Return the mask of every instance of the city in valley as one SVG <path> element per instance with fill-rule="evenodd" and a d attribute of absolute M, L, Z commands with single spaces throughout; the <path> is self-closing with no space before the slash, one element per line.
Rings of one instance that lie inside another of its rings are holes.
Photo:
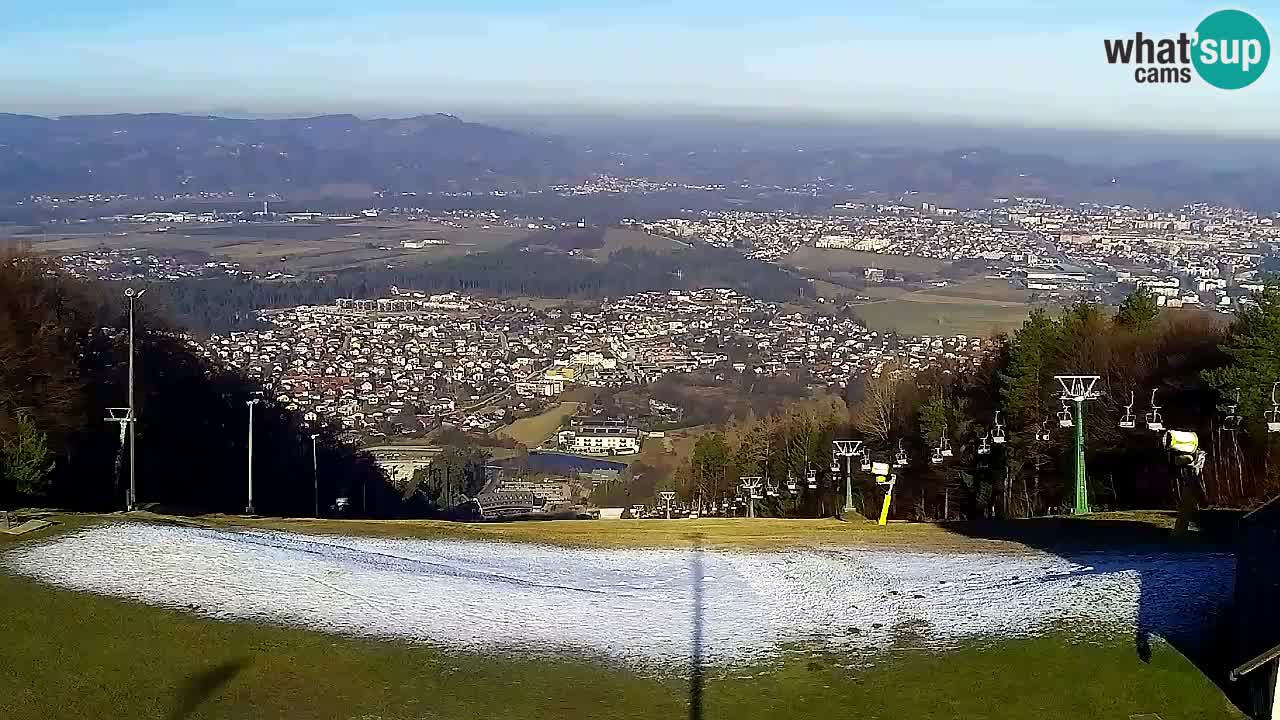
<path fill-rule="evenodd" d="M 0 719 L 773 720 L 1280 720 L 1280 141 L 1267 9 L 1196 8 L 1190 3 L 933 2 L 861 3 L 481 2 L 119 3 L 9 3 L 0 50 L 0 686 Z"/>
<path fill-rule="evenodd" d="M 553 298 L 390 285 L 313 304 L 254 306 L 233 322 L 214 322 L 188 339 L 204 356 L 259 378 L 277 402 L 311 422 L 336 421 L 352 439 L 370 448 L 402 487 L 457 433 L 482 446 L 489 437 L 533 451 L 630 461 L 645 447 L 673 450 L 668 431 L 731 418 L 739 398 L 713 413 L 680 406 L 701 384 L 727 386 L 743 396 L 774 382 L 796 387 L 801 395 L 841 395 L 864 375 L 976 364 L 996 349 L 995 336 L 1015 330 L 1033 308 L 1061 308 L 1080 301 L 1115 303 L 1136 290 L 1149 292 L 1160 307 L 1205 313 L 1225 324 L 1262 289 L 1268 250 L 1280 237 L 1275 218 L 1206 204 L 1162 211 L 1124 206 L 1059 206 L 1037 198 L 994 198 L 981 209 L 944 208 L 906 196 L 891 204 L 836 203 L 824 214 L 751 210 L 690 212 L 654 220 L 623 219 L 612 227 L 491 211 L 439 211 L 393 206 L 335 211 L 273 210 L 269 201 L 254 211 L 178 210 L 102 215 L 111 198 L 41 196 L 30 202 L 72 211 L 59 222 L 12 236 L 77 276 L 142 287 L 222 277 L 263 284 L 319 283 L 332 273 L 373 268 L 404 273 L 452 258 L 549 242 L 561 263 L 606 262 L 617 248 L 673 253 L 699 246 L 719 248 L 783 270 L 803 283 L 794 298 L 754 298 L 750 288 L 687 288 Z M 601 476 L 571 465 L 530 482 L 522 471 L 502 472 L 493 489 L 534 487 L 539 501 L 569 509 L 587 498 Z M 568 197 L 669 190 L 645 181 L 605 177 L 545 191 Z"/>

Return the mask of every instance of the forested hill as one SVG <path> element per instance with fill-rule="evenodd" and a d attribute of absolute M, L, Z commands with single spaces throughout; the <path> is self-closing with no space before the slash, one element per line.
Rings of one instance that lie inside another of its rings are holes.
<path fill-rule="evenodd" d="M 536 187 L 574 177 L 575 153 L 555 139 L 510 131 L 441 114 L 399 119 L 362 119 L 350 114 L 290 119 L 240 119 L 170 114 L 72 116 L 59 118 L 0 114 L 0 194 L 28 194 L 220 192 L 238 188 L 279 193 L 318 191 L 341 186 L 368 194 L 384 188 L 420 191 L 463 191 L 479 189 Z"/>
<path fill-rule="evenodd" d="M 322 279 L 293 282 L 270 282 L 228 278 L 182 280 L 156 286 L 157 310 L 199 334 L 251 327 L 258 309 L 332 303 L 336 298 L 385 298 L 392 286 L 427 292 L 460 292 L 492 295 L 567 298 L 615 297 L 639 292 L 707 288 L 731 288 L 762 299 L 782 302 L 809 295 L 810 283 L 770 264 L 748 259 L 733 250 L 701 246 L 660 254 L 628 247 L 611 253 L 605 263 L 522 245 L 493 252 L 456 257 L 421 267 L 345 271 Z"/>
<path fill-rule="evenodd" d="M 796 205 L 818 196 L 831 200 L 871 194 L 891 199 L 909 191 L 953 207 L 983 204 L 997 197 L 1033 196 L 1065 203 L 1089 202 L 1171 207 L 1200 202 L 1241 206 L 1271 213 L 1280 207 L 1280 172 L 1269 157 L 1259 153 L 1256 165 L 1217 171 L 1181 160 L 1173 148 L 1161 161 L 1123 166 L 1073 163 L 1058 155 L 1011 152 L 1001 147 L 956 147 L 944 150 L 860 144 L 857 137 L 828 146 L 762 148 L 710 140 L 649 143 L 623 137 L 552 137 L 469 122 L 448 114 L 371 120 L 347 115 L 284 119 L 246 119 L 168 114 L 71 116 L 58 118 L 0 114 L 0 207 L 31 209 L 24 199 L 37 195 L 119 194 L 143 197 L 201 193 L 274 194 L 286 200 L 413 193 L 430 205 L 441 199 L 468 207 L 489 204 L 518 208 L 534 197 L 543 214 L 563 197 L 546 189 L 604 173 L 714 190 L 700 191 L 701 202 L 713 207 L 727 201 L 776 203 L 778 194 Z M 591 203 L 617 207 L 619 217 L 636 217 L 653 196 L 629 193 L 592 198 Z"/>

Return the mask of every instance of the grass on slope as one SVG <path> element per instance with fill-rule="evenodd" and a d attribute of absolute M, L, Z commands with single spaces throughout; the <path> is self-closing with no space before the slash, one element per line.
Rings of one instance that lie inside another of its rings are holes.
<path fill-rule="evenodd" d="M 713 518 L 665 520 L 533 521 L 490 523 L 458 523 L 428 520 L 349 520 L 290 518 L 247 518 L 239 516 L 209 515 L 192 518 L 171 518 L 138 513 L 140 519 L 174 520 L 216 527 L 243 527 L 320 534 L 408 538 L 448 538 L 537 543 L 573 547 L 632 548 L 687 548 L 695 541 L 710 549 L 772 549 L 826 546 L 877 546 L 916 549 L 959 549 L 1021 552 L 1030 547 L 1113 548 L 1140 545 L 1157 545 L 1164 549 L 1204 549 L 1207 543 L 1218 542 L 1229 535 L 1229 527 L 1183 539 L 1171 536 L 1173 519 L 1170 513 L 1147 512 L 1005 521 L 978 525 L 893 522 L 884 527 L 860 519 L 848 522 L 831 519 L 735 519 Z"/>
<path fill-rule="evenodd" d="M 1122 718 L 1152 712 L 1167 720 L 1241 717 L 1218 690 L 1176 651 L 1159 644 L 1149 664 L 1139 661 L 1130 642 L 1075 644 L 1052 637 L 977 644 L 939 654 L 902 648 L 877 658 L 797 654 L 770 666 L 705 671 L 697 716 L 689 711 L 693 688 L 680 667 L 645 674 L 583 660 L 450 653 L 424 646 L 327 635 L 303 630 L 223 622 L 112 599 L 56 589 L 0 572 L 0 703 L 5 718 L 50 720 L 95 717 L 178 719 L 256 717 L 469 720 L 473 718 L 677 718 L 989 718 Z M 0 554 L 17 543 L 34 539 L 0 543 Z"/>
<path fill-rule="evenodd" d="M 540 414 L 518 419 L 509 424 L 496 430 L 495 435 L 502 437 L 509 437 L 529 447 L 537 447 L 552 436 L 568 418 L 578 411 L 579 403 L 571 402 L 563 402 L 552 406 Z"/>

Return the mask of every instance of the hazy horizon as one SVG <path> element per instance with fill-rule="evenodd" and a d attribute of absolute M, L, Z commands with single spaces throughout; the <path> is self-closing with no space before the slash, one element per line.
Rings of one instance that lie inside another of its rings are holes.
<path fill-rule="evenodd" d="M 398 0 L 368 0 L 364 3 L 232 0 L 213 7 L 184 1 L 131 0 L 111 6 L 73 1 L 16 8 L 7 19 L 7 42 L 0 46 L 0 106 L 11 112 L 45 115 L 120 112 L 212 113 L 220 108 L 242 108 L 250 115 L 304 115 L 350 112 L 364 116 L 410 115 L 425 112 L 559 114 L 617 113 L 723 115 L 802 122 L 897 122 L 1070 130 L 1108 130 L 1273 138 L 1280 97 L 1268 77 L 1241 91 L 1219 91 L 1203 84 L 1142 86 L 1126 68 L 1106 65 L 1102 49 L 1103 38 L 1188 31 L 1219 6 L 1188 2 L 1114 4 L 1044 0 L 1020 6 L 1003 0 L 915 0 L 886 7 L 874 4 L 819 2 L 802 7 L 716 1 L 695 8 L 650 2 L 605 9 L 556 0 L 525 3 L 479 0 L 462 13 Z M 1279 12 L 1250 7 L 1265 22 Z"/>

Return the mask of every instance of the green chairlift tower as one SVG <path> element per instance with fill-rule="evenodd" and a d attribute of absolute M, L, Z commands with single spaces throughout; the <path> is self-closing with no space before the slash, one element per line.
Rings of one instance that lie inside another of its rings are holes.
<path fill-rule="evenodd" d="M 1074 431 L 1074 457 L 1075 501 L 1072 514 L 1082 514 L 1090 512 L 1087 489 L 1087 476 L 1084 449 L 1085 432 L 1083 407 L 1085 401 L 1096 399 L 1099 394 L 1094 388 L 1099 379 L 1098 375 L 1055 375 L 1062 388 L 1061 400 L 1065 403 L 1074 403 L 1072 423 Z"/>

